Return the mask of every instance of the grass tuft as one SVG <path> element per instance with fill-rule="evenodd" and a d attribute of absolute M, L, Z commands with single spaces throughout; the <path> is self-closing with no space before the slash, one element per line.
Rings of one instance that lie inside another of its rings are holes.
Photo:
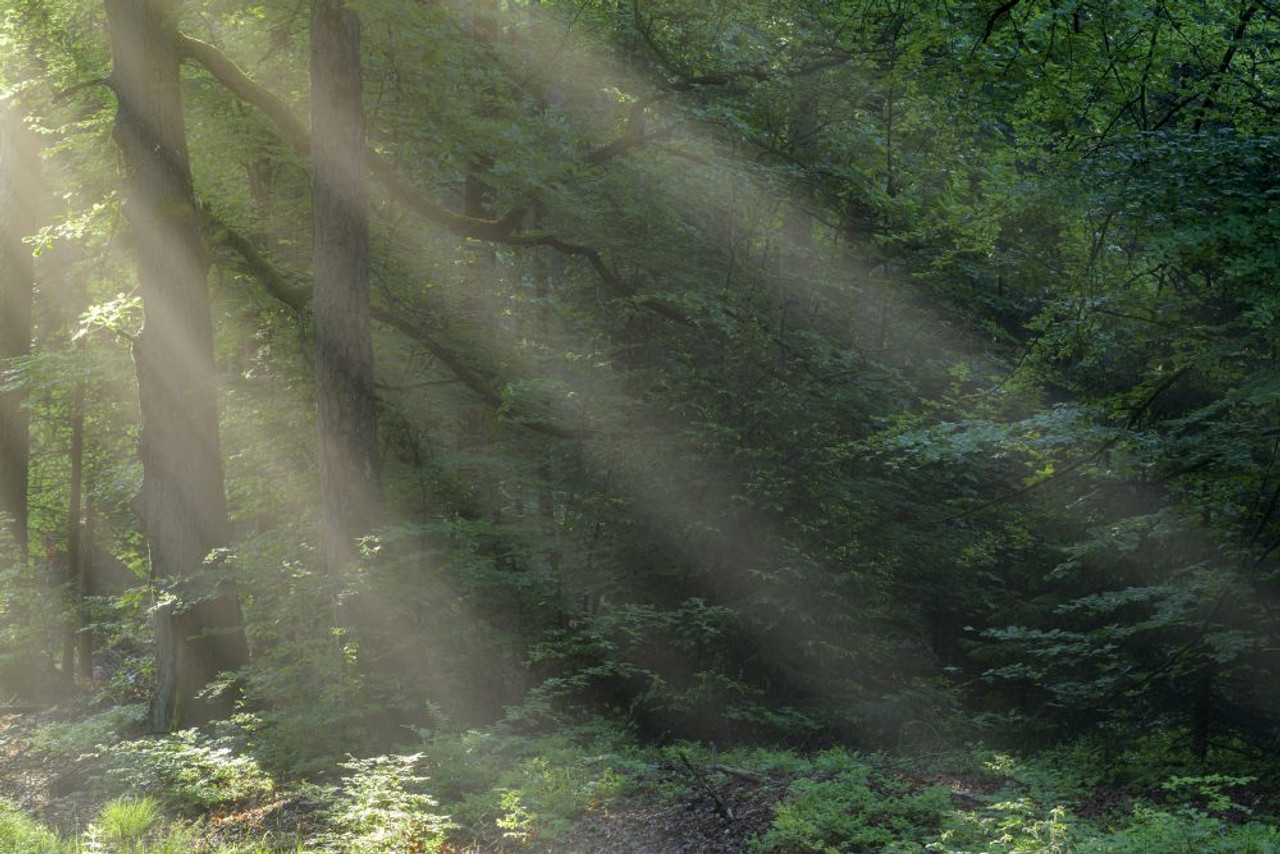
<path fill-rule="evenodd" d="M 142 840 L 147 834 L 161 819 L 161 810 L 156 801 L 148 796 L 139 799 L 123 798 L 110 801 L 102 807 L 96 823 L 102 838 L 110 842 L 129 843 L 136 843 Z"/>

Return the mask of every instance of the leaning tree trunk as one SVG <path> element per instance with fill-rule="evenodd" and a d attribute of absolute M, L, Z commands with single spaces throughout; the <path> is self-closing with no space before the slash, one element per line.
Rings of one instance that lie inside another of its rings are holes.
<path fill-rule="evenodd" d="M 31 231 L 34 223 L 34 193 L 30 183 L 36 172 L 37 156 L 21 128 L 17 113 L 8 105 L 0 104 L 0 372 L 10 370 L 14 360 L 29 354 L 32 331 L 32 301 L 34 274 L 31 251 L 22 243 L 22 237 Z M 10 534 L 17 552 L 16 561 L 25 567 L 28 547 L 28 520 L 27 497 L 29 458 L 29 433 L 24 391 L 0 391 L 0 512 L 8 517 Z"/>
<path fill-rule="evenodd" d="M 125 212 L 132 227 L 145 320 L 133 347 L 142 422 L 140 450 L 144 478 L 139 504 L 150 551 L 152 576 L 163 598 L 155 611 L 157 684 L 152 706 L 152 724 L 159 730 L 199 724 L 230 710 L 231 696 L 200 697 L 202 689 L 221 672 L 238 669 L 248 658 L 238 602 L 230 596 L 216 594 L 200 577 L 210 551 L 230 541 L 220 450 L 207 259 L 194 200 L 183 119 L 173 0 L 105 0 L 114 65 L 110 81 L 119 101 L 113 132 L 127 171 Z"/>
<path fill-rule="evenodd" d="M 310 59 L 313 134 L 314 312 L 317 339 L 316 378 L 323 512 L 323 537 L 326 568 L 334 581 L 355 556 L 354 543 L 377 524 L 380 492 L 369 296 L 369 243 L 359 17 L 340 0 L 312 0 Z"/>

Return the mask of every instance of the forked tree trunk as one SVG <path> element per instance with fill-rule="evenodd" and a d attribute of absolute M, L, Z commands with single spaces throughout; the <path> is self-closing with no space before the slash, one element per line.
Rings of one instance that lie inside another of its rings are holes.
<path fill-rule="evenodd" d="M 113 132 L 127 171 L 125 209 L 135 244 L 145 323 L 133 346 L 142 421 L 140 448 L 144 479 L 139 505 L 149 544 L 152 576 L 163 597 L 155 611 L 157 684 L 152 706 L 152 726 L 164 730 L 201 723 L 230 711 L 230 695 L 203 698 L 200 691 L 221 672 L 240 668 L 248 655 L 237 599 L 215 594 L 197 578 L 211 550 L 229 543 L 229 529 L 220 450 L 207 259 L 193 197 L 180 89 L 175 17 L 178 4 L 170 0 L 105 0 L 114 65 L 110 80 L 119 101 Z"/>
<path fill-rule="evenodd" d="M 380 484 L 376 429 L 374 373 L 369 301 L 369 244 L 359 16 L 340 0 L 312 0 L 310 59 L 313 134 L 314 312 L 317 339 L 316 378 L 325 564 L 332 580 L 355 558 L 355 541 L 379 522 Z"/>

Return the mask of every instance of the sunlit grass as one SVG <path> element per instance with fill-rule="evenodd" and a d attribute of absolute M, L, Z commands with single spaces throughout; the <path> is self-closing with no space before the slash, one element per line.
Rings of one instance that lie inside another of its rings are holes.
<path fill-rule="evenodd" d="M 104 805 L 97 818 L 96 825 L 103 840 L 122 845 L 139 845 L 148 832 L 162 819 L 161 811 L 157 802 L 148 796 L 139 799 L 123 798 L 111 801 Z"/>
<path fill-rule="evenodd" d="M 211 846 L 202 839 L 199 825 L 169 824 L 164 818 L 155 800 L 146 797 L 138 799 L 123 798 L 109 802 L 102 807 L 96 820 L 79 835 L 68 837 L 60 836 L 5 802 L 0 801 L 0 854 L 197 854 L 308 854 L 301 844 L 292 842 L 273 845 L 269 837 L 260 841 Z"/>
<path fill-rule="evenodd" d="M 69 854 L 69 849 L 58 837 L 4 802 L 0 802 L 0 854 Z"/>

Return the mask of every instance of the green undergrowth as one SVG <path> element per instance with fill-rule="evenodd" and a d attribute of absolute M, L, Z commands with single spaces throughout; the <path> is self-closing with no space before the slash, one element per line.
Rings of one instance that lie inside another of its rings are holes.
<path fill-rule="evenodd" d="M 304 779 L 271 775 L 260 762 L 260 732 L 253 718 L 159 737 L 139 735 L 137 710 L 125 708 L 75 722 L 44 725 L 29 735 L 29 747 L 50 762 L 69 765 L 89 782 L 76 791 L 100 807 L 76 832 L 57 834 L 10 805 L 0 804 L 0 854 L 385 854 L 445 851 L 575 851 L 575 828 L 586 816 L 602 822 L 612 808 L 626 804 L 678 823 L 688 811 L 675 809 L 710 789 L 767 803 L 773 813 L 744 844 L 748 854 L 863 854 L 1126 854 L 1280 854 L 1275 803 L 1275 776 L 1266 761 L 1194 765 L 1182 757 L 1174 737 L 1152 736 L 1118 751 L 1080 742 L 1024 757 L 972 747 L 924 760 L 832 749 L 811 753 L 753 747 L 722 750 L 694 743 L 642 748 L 619 727 L 599 723 L 535 735 L 500 726 L 484 731 L 408 731 L 401 752 L 332 762 L 329 772 Z M 291 804 L 296 812 L 268 830 L 248 819 L 232 834 L 212 831 L 233 816 L 274 809 Z"/>
<path fill-rule="evenodd" d="M 555 734 L 534 736 L 484 732 L 424 734 L 422 749 L 432 769 L 434 787 L 461 825 L 481 837 L 497 834 L 509 843 L 547 844 L 566 837 L 580 817 L 605 807 L 626 793 L 648 760 L 623 733 L 604 725 L 573 728 Z"/>
<path fill-rule="evenodd" d="M 751 854 L 858 854 L 877 851 L 886 854 L 1192 854 L 1280 854 L 1280 836 L 1275 808 L 1258 794 L 1274 790 L 1274 767 L 1233 758 L 1217 766 L 1189 762 L 1171 735 L 1161 734 L 1142 739 L 1119 751 L 1079 742 L 1025 757 L 973 747 L 926 761 L 880 755 L 864 755 L 836 748 L 809 755 L 755 748 L 715 752 L 697 745 L 676 745 L 659 752 L 668 761 L 708 768 L 713 782 L 728 782 L 715 768 L 734 768 L 766 776 L 778 790 L 772 825 L 749 842 Z M 680 783 L 652 787 L 661 797 L 678 798 Z"/>
<path fill-rule="evenodd" d="M 68 836 L 58 834 L 44 827 L 9 803 L 0 801 L 0 854 L 281 854 L 301 849 L 272 847 L 269 843 L 257 842 L 217 846 L 204 843 L 200 825 L 166 820 L 158 803 L 145 797 L 112 800 L 102 805 L 95 819 L 79 833 Z"/>
<path fill-rule="evenodd" d="M 52 833 L 18 811 L 7 803 L 0 802 L 0 854 L 57 854 L 65 849 L 62 842 Z"/>
<path fill-rule="evenodd" d="M 740 753 L 725 755 L 751 768 L 788 770 L 792 775 L 777 805 L 771 828 L 751 841 L 750 852 L 787 852 L 917 854 L 1188 854 L 1280 854 L 1280 834 L 1273 809 L 1259 809 L 1255 775 L 1217 771 L 1169 775 L 1168 769 L 1185 764 L 1172 759 L 1159 738 L 1124 753 L 1124 765 L 1087 746 L 1068 746 L 1028 758 L 971 749 L 931 767 L 878 756 L 860 756 L 836 749 L 804 760 L 790 754 Z"/>

